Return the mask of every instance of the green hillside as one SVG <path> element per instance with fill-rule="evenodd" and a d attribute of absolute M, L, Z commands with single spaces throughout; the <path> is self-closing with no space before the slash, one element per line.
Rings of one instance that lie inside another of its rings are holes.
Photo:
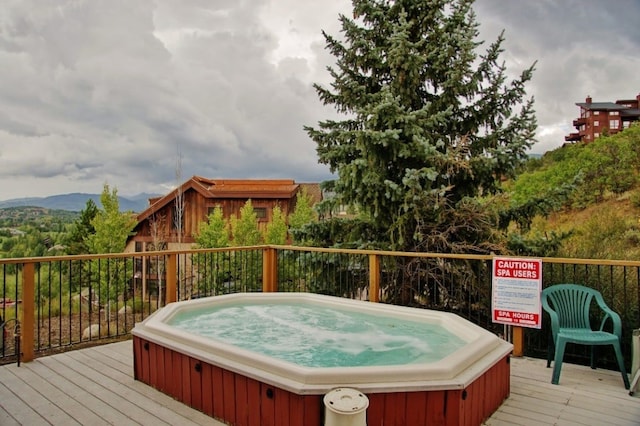
<path fill-rule="evenodd" d="M 44 227 L 54 223 L 67 224 L 73 223 L 79 216 L 78 212 L 72 211 L 39 207 L 22 206 L 18 207 L 0 208 L 0 228 L 16 228 L 30 225 L 36 227 Z"/>
<path fill-rule="evenodd" d="M 547 153 L 539 159 L 530 160 L 515 181 L 506 182 L 505 188 L 509 194 L 512 205 L 523 205 L 533 199 L 539 199 L 550 208 L 550 213 L 538 214 L 533 221 L 526 237 L 544 239 L 554 235 L 565 235 L 555 255 L 561 257 L 620 259 L 640 260 L 640 126 L 636 125 L 616 135 L 602 137 L 590 144 L 568 145 Z"/>
<path fill-rule="evenodd" d="M 0 258 L 9 258 L 30 257 L 61 254 L 60 248 L 71 226 L 79 218 L 79 213 L 65 210 L 56 210 L 37 207 L 12 207 L 10 208 L 0 208 Z"/>

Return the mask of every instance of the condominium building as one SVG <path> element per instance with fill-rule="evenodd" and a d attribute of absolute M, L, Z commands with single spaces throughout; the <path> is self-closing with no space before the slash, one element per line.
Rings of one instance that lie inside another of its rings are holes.
<path fill-rule="evenodd" d="M 604 134 L 615 134 L 630 126 L 631 123 L 640 119 L 640 94 L 633 99 L 628 99 L 618 100 L 614 102 L 594 102 L 589 95 L 584 102 L 576 103 L 580 110 L 580 117 L 572 121 L 577 131 L 564 137 L 566 142 L 583 142 L 588 143 L 593 141 L 600 136 Z"/>

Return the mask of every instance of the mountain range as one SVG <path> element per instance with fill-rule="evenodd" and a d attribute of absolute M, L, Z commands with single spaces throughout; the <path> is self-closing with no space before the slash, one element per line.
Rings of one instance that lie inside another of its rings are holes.
<path fill-rule="evenodd" d="M 27 206 L 32 207 L 39 207 L 51 209 L 74 211 L 80 211 L 84 209 L 88 200 L 91 199 L 100 209 L 102 206 L 100 200 L 100 194 L 77 193 L 69 193 L 43 197 L 20 198 L 0 201 L 0 208 L 23 207 Z M 118 196 L 120 211 L 132 211 L 137 213 L 141 212 L 149 206 L 148 199 L 159 195 L 142 193 L 131 197 L 126 197 Z"/>

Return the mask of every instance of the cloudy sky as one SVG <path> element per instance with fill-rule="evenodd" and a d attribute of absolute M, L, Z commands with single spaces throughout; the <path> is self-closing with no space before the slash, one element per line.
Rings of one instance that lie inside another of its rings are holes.
<path fill-rule="evenodd" d="M 338 13 L 351 14 L 351 1 L 345 0 L 0 0 L 0 200 L 76 192 L 100 193 L 105 182 L 125 197 L 143 192 L 164 193 L 176 184 L 176 163 L 181 163 L 181 182 L 194 175 L 216 178 L 292 178 L 301 183 L 328 179 L 328 170 L 316 162 L 315 145 L 301 128 L 327 118 L 333 111 L 321 104 L 310 84 L 329 82 L 325 67 L 332 59 L 325 50 L 320 30 L 339 35 Z M 539 127 L 533 153 L 542 153 L 561 145 L 579 111 L 575 104 L 590 94 L 596 102 L 635 97 L 640 91 L 640 2 L 636 0 L 597 1 L 593 0 L 478 0 L 475 7 L 483 40 L 493 41 L 503 28 L 506 36 L 504 59 L 513 76 L 537 60 L 537 69 L 527 91 L 535 97 Z"/>

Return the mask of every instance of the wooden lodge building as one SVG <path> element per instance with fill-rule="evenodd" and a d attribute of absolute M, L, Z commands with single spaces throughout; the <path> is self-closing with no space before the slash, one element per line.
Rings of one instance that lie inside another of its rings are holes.
<path fill-rule="evenodd" d="M 588 143 L 592 142 L 600 136 L 604 134 L 612 135 L 621 131 L 629 127 L 631 123 L 640 120 L 640 94 L 633 99 L 628 99 L 618 100 L 614 102 L 594 102 L 589 95 L 584 102 L 575 104 L 580 108 L 580 117 L 572 121 L 573 125 L 578 131 L 565 136 L 565 142 L 583 142 Z"/>
<path fill-rule="evenodd" d="M 239 217 L 240 211 L 249 198 L 257 215 L 260 229 L 263 230 L 270 221 L 273 207 L 279 205 L 286 218 L 294 209 L 298 193 L 304 188 L 315 203 L 321 200 L 322 196 L 319 184 L 301 183 L 286 179 L 271 180 L 221 179 L 211 179 L 194 176 L 166 195 L 150 199 L 148 208 L 137 215 L 137 223 L 124 251 L 131 252 L 139 252 L 160 249 L 192 249 L 201 222 L 206 220 L 215 207 L 220 206 L 226 219 L 234 216 Z M 182 236 L 178 233 L 176 203 L 182 204 Z M 154 248 L 155 244 L 161 244 L 162 247 Z"/>
<path fill-rule="evenodd" d="M 293 180 L 252 180 L 210 179 L 194 176 L 164 196 L 150 199 L 148 208 L 137 215 L 137 223 L 125 247 L 125 252 L 141 252 L 161 250 L 176 250 L 193 248 L 200 225 L 217 206 L 221 206 L 225 219 L 239 217 L 241 208 L 250 200 L 258 219 L 258 227 L 263 231 L 271 220 L 273 206 L 279 205 L 285 217 L 294 211 L 298 193 L 304 188 L 311 197 L 314 204 L 322 199 L 322 195 L 319 184 L 307 184 L 297 183 Z M 148 297 L 162 299 L 167 295 L 162 283 L 166 282 L 164 261 L 160 258 L 153 260 L 145 257 L 136 261 L 130 291 L 135 292 L 140 288 L 144 301 Z M 193 292 L 192 284 L 194 276 L 181 276 L 183 289 L 189 294 Z M 182 227 L 178 227 L 176 218 L 181 216 Z M 176 205 L 181 205 L 182 209 L 176 209 Z"/>

